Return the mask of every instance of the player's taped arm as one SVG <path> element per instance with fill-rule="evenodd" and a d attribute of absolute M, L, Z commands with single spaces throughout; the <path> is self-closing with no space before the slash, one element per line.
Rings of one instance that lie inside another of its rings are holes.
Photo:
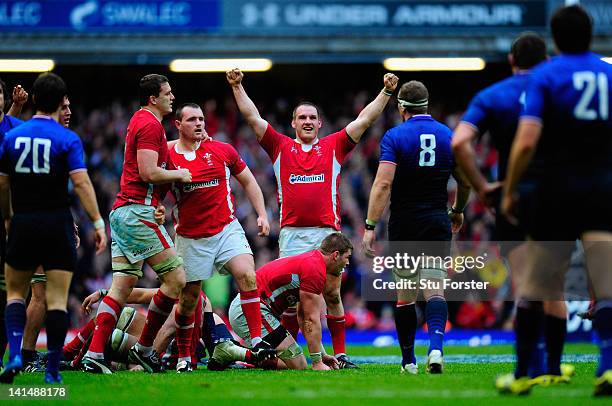
<path fill-rule="evenodd" d="M 321 347 L 322 337 L 320 317 L 320 299 L 318 295 L 300 290 L 300 301 L 298 309 L 298 321 L 300 324 L 300 328 L 306 340 L 310 354 L 321 354 Z"/>
<path fill-rule="evenodd" d="M 236 85 L 232 85 L 232 89 L 236 102 L 241 113 L 250 127 L 252 128 L 256 135 L 258 142 L 264 135 L 268 125 L 267 121 L 263 119 L 253 101 L 250 99 L 241 83 Z"/>
<path fill-rule="evenodd" d="M 247 166 L 243 171 L 236 176 L 236 178 L 245 190 L 246 195 L 258 216 L 267 219 L 267 214 L 265 206 L 265 202 L 263 194 L 260 187 L 257 182 L 254 176 Z"/>
<path fill-rule="evenodd" d="M 453 176 L 457 183 L 457 188 L 454 203 L 451 209 L 455 212 L 463 212 L 469 200 L 470 192 L 471 188 L 468 180 L 466 176 L 460 167 L 456 167 L 453 171 Z"/>
<path fill-rule="evenodd" d="M 384 162 L 380 162 L 376 176 L 371 189 L 368 206 L 367 219 L 373 222 L 378 222 L 390 198 L 391 189 L 395 174 L 396 168 L 394 164 Z"/>
<path fill-rule="evenodd" d="M 476 162 L 476 155 L 471 142 L 478 134 L 476 128 L 464 122 L 460 122 L 455 130 L 452 139 L 452 146 L 454 155 L 458 165 L 461 169 L 469 182 L 478 194 L 484 189 L 487 181 L 478 168 Z"/>
<path fill-rule="evenodd" d="M 509 158 L 506 179 L 504 183 L 504 195 L 511 196 L 515 193 L 516 187 L 522 176 L 528 167 L 532 159 L 538 144 L 541 135 L 542 125 L 540 122 L 529 119 L 521 119 L 519 123 L 516 136 L 512 146 Z"/>
<path fill-rule="evenodd" d="M 384 76 L 384 87 L 383 89 L 372 102 L 371 102 L 361 111 L 356 119 L 347 125 L 346 131 L 350 138 L 356 143 L 358 143 L 366 129 L 370 127 L 378 118 L 385 108 L 390 98 L 398 83 L 398 77 L 389 73 Z"/>

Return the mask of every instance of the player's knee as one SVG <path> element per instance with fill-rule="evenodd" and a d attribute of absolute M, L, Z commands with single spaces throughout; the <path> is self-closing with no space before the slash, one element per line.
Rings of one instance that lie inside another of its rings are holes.
<path fill-rule="evenodd" d="M 295 341 L 286 348 L 278 353 L 278 357 L 286 363 L 296 361 L 294 362 L 299 363 L 299 359 L 300 357 L 305 359 L 303 353 L 302 349 Z"/>
<path fill-rule="evenodd" d="M 444 290 L 442 289 L 424 289 L 423 292 L 423 296 L 426 301 L 428 301 L 433 298 L 437 297 L 443 299 L 444 297 Z"/>
<path fill-rule="evenodd" d="M 174 297 L 178 296 L 185 287 L 186 285 L 186 277 L 185 272 L 182 266 L 182 260 L 179 256 L 174 256 L 152 266 L 153 270 L 158 274 L 163 283 L 171 290 Z"/>
<path fill-rule="evenodd" d="M 113 284 L 115 279 L 115 275 L 117 275 L 117 278 L 126 278 L 132 277 L 137 279 L 143 276 L 142 267 L 142 262 L 138 262 L 133 264 L 125 259 L 113 258 L 111 264 L 112 269 L 113 273 Z"/>
<path fill-rule="evenodd" d="M 252 290 L 257 288 L 256 281 L 256 275 L 254 269 L 243 269 L 234 273 L 234 277 L 241 290 Z"/>

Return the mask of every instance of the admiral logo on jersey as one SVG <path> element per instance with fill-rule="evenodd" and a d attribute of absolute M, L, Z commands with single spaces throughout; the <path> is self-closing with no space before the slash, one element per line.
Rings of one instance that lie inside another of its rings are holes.
<path fill-rule="evenodd" d="M 290 174 L 289 181 L 290 184 L 295 184 L 302 183 L 300 184 L 311 183 L 321 183 L 325 182 L 324 176 L 323 172 L 322 174 L 308 175 L 302 175 Z"/>
<path fill-rule="evenodd" d="M 191 184 L 183 184 L 183 192 L 187 193 L 197 189 L 213 187 L 218 186 L 220 183 L 219 179 L 214 179 L 208 181 L 189 183 Z"/>

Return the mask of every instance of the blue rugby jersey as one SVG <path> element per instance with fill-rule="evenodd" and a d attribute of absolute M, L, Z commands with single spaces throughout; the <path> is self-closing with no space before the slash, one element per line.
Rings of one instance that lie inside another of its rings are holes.
<path fill-rule="evenodd" d="M 5 114 L 3 118 L 0 122 L 0 142 L 6 133 L 12 129 L 24 123 L 23 122 L 23 121 L 17 118 Z"/>
<path fill-rule="evenodd" d="M 498 179 L 502 180 L 506 177 L 507 166 L 511 148 L 517 129 L 519 117 L 522 112 L 527 84 L 530 77 L 529 73 L 518 73 L 480 91 L 472 100 L 461 121 L 474 127 L 482 134 L 489 131 L 492 143 L 498 151 L 499 157 L 499 172 Z M 528 172 L 525 177 L 529 177 L 535 170 L 536 163 L 532 163 Z"/>
<path fill-rule="evenodd" d="M 446 126 L 436 121 L 429 115 L 415 115 L 403 123 L 387 131 L 381 142 L 381 151 L 380 162 L 388 162 L 397 165 L 391 193 L 391 212 L 418 211 L 432 209 L 446 210 L 448 199 L 447 184 L 455 164 L 451 146 L 452 131 Z"/>
<path fill-rule="evenodd" d="M 0 147 L 0 172 L 10 176 L 11 194 L 13 209 L 15 213 L 37 211 L 45 211 L 69 208 L 68 182 L 69 174 L 74 172 L 86 170 L 83 149 L 81 141 L 77 134 L 65 128 L 48 116 L 34 116 L 32 119 L 8 132 L 5 136 Z"/>
<path fill-rule="evenodd" d="M 526 91 L 525 106 L 521 119 L 536 120 L 542 122 L 543 128 L 539 149 L 548 175 L 555 176 L 559 170 L 577 172 L 587 172 L 594 168 L 603 169 L 612 169 L 612 121 L 610 115 L 610 108 L 612 84 L 612 65 L 602 61 L 600 56 L 590 52 L 579 54 L 563 54 L 534 69 Z"/>

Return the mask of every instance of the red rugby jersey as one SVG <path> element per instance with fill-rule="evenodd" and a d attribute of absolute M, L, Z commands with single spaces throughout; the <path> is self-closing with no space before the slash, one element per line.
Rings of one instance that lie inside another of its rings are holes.
<path fill-rule="evenodd" d="M 266 132 L 260 141 L 261 145 L 268 154 L 272 160 L 277 182 L 281 227 L 287 226 L 304 227 L 330 227 L 340 231 L 340 201 L 339 190 L 341 166 L 356 144 L 348 136 L 345 129 L 317 140 L 314 145 L 303 145 L 288 136 L 278 133 L 269 123 Z"/>
<path fill-rule="evenodd" d="M 134 114 L 129 123 L 127 130 L 123 167 L 120 183 L 120 190 L 114 202 L 113 209 L 132 203 L 157 206 L 164 196 L 168 189 L 168 185 L 154 185 L 143 181 L 139 173 L 137 159 L 137 151 L 144 149 L 152 150 L 158 153 L 157 166 L 166 169 L 168 158 L 167 140 L 163 126 L 157 118 L 150 110 L 141 109 Z"/>
<path fill-rule="evenodd" d="M 196 151 L 184 154 L 177 151 L 177 143 L 169 148 L 170 162 L 170 167 L 178 169 L 185 168 L 189 169 L 192 175 L 192 183 L 175 183 L 172 189 L 177 202 L 173 210 L 173 216 L 177 234 L 183 237 L 192 238 L 199 238 L 210 237 L 222 231 L 224 227 L 235 219 L 234 197 L 230 185 L 230 178 L 239 174 L 246 168 L 246 164 L 231 145 L 223 142 L 212 140 L 201 143 Z"/>
<path fill-rule="evenodd" d="M 326 278 L 326 268 L 322 253 L 318 249 L 298 255 L 278 259 L 267 264 L 257 270 L 256 275 L 257 286 L 260 291 L 261 301 L 267 304 L 276 316 L 280 317 L 287 308 L 299 302 L 299 290 L 315 294 L 322 294 Z"/>

